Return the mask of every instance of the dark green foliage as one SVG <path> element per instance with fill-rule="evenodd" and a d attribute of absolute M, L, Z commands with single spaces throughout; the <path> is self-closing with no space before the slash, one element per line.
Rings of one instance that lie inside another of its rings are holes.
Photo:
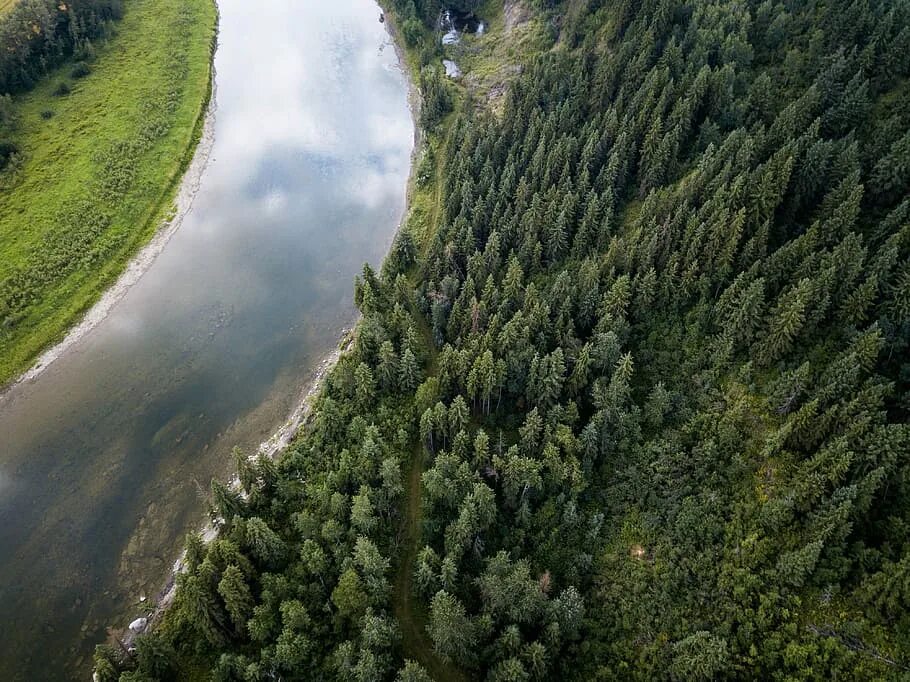
<path fill-rule="evenodd" d="M 11 10 L 0 19 L 0 42 L 5 48 L 0 54 L 0 93 L 7 94 L 27 90 L 52 67 L 74 54 L 84 59 L 93 55 L 91 41 L 103 37 L 109 29 L 109 24 L 122 16 L 121 0 L 69 0 L 65 3 L 54 0 L 19 0 Z"/>
<path fill-rule="evenodd" d="M 253 602 L 252 596 L 243 574 L 237 566 L 230 565 L 226 568 L 218 585 L 218 592 L 222 599 L 236 629 L 241 634 L 245 633 L 246 624 L 252 612 Z"/>
<path fill-rule="evenodd" d="M 14 143 L 4 142 L 0 142 L 0 171 L 6 168 L 14 158 L 19 151 L 18 147 Z"/>
<path fill-rule="evenodd" d="M 440 590 L 433 598 L 430 607 L 430 620 L 429 631 L 437 652 L 447 659 L 460 664 L 469 664 L 475 659 L 478 636 L 478 627 L 467 615 L 464 607 L 456 597 Z"/>
<path fill-rule="evenodd" d="M 910 447 L 910 228 L 907 58 L 910 6 L 905 2 L 631 2 L 577 4 L 561 18 L 563 45 L 532 60 L 508 92 L 501 116 L 466 101 L 446 123 L 440 215 L 427 244 L 399 243 L 380 276 L 366 267 L 354 290 L 363 317 L 352 348 L 329 376 L 310 427 L 278 462 L 275 478 L 241 467 L 241 490 L 214 489 L 224 528 L 182 582 L 175 626 L 225 680 L 231 670 L 297 670 L 283 679 L 427 679 L 423 668 L 408 662 L 392 616 L 405 608 L 392 580 L 413 569 L 410 615 L 426 613 L 427 648 L 472 679 L 889 679 L 910 671 L 910 468 L 905 455 Z M 402 518 L 415 509 L 417 489 L 422 497 L 413 566 L 402 565 Z M 425 67 L 421 87 L 437 103 L 423 123 L 438 126 L 445 111 L 439 73 Z M 242 582 L 254 603 L 245 636 L 235 628 L 234 611 L 248 612 L 246 595 L 231 606 L 218 586 Z"/>
<path fill-rule="evenodd" d="M 155 680 L 159 682 L 168 682 L 176 679 L 174 661 L 175 653 L 171 644 L 158 634 L 154 633 L 140 636 L 136 642 L 136 650 L 135 657 L 137 678 L 145 680 Z"/>
<path fill-rule="evenodd" d="M 87 76 L 91 73 L 91 69 L 87 63 L 83 61 L 76 63 L 73 68 L 70 75 L 74 79 L 79 79 L 83 78 Z"/>
<path fill-rule="evenodd" d="M 440 65 L 425 65 L 420 72 L 420 91 L 422 95 L 422 101 L 420 111 L 420 124 L 427 129 L 433 129 L 447 113 L 452 110 L 452 101 L 451 94 L 448 89 Z"/>
<path fill-rule="evenodd" d="M 407 46 L 412 48 L 418 45 L 421 39 L 423 28 L 419 20 L 414 17 L 410 17 L 402 22 L 401 29 L 402 35 Z"/>
<path fill-rule="evenodd" d="M 14 143 L 5 140 L 15 131 L 17 124 L 17 115 L 10 96 L 8 95 L 0 95 L 0 173 L 10 165 L 14 165 L 19 152 L 18 146 Z"/>
<path fill-rule="evenodd" d="M 481 4 L 481 0 L 444 0 L 443 5 L 447 8 L 463 14 L 472 14 L 477 11 Z"/>

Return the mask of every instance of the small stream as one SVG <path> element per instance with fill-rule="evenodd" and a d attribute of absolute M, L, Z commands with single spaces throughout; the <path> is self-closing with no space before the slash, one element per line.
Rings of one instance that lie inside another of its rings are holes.
<path fill-rule="evenodd" d="M 289 416 L 321 358 L 336 346 L 342 329 L 355 321 L 351 282 L 365 260 L 378 264 L 391 242 L 403 209 L 413 136 L 406 82 L 373 0 L 290 3 L 280 0 L 221 0 L 214 146 L 191 211 L 150 268 L 97 326 L 32 382 L 20 384 L 0 404 L 0 680 L 89 679 L 93 645 L 105 640 L 107 626 L 123 627 L 153 601 L 180 551 L 185 531 L 201 526 L 204 511 L 200 496 L 213 476 L 227 477 L 232 467 L 230 452 L 235 444 L 252 451 Z"/>
<path fill-rule="evenodd" d="M 459 44 L 463 34 L 475 34 L 482 35 L 486 29 L 485 23 L 473 13 L 465 13 L 450 9 L 446 9 L 441 13 L 439 21 L 439 28 L 443 34 L 441 39 L 442 45 L 452 45 Z"/>

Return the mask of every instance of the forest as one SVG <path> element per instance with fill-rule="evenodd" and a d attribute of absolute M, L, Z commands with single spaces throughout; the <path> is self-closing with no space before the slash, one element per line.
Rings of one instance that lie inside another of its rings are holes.
<path fill-rule="evenodd" d="M 424 146 L 414 181 L 440 197 L 435 222 L 406 221 L 380 272 L 365 266 L 354 287 L 361 318 L 353 345 L 327 379 L 310 423 L 277 461 L 237 454 L 237 484 L 211 483 L 211 515 L 220 532 L 210 544 L 191 534 L 175 601 L 154 631 L 137 639 L 134 653 L 102 645 L 94 658 L 100 681 L 197 680 L 522 680 L 905 679 L 910 675 L 910 460 L 910 3 L 905 0 L 605 0 L 537 1 L 532 10 L 550 29 L 549 46 L 527 57 L 495 112 L 481 93 L 441 78 L 435 3 L 396 0 L 390 11 L 418 68 Z"/>

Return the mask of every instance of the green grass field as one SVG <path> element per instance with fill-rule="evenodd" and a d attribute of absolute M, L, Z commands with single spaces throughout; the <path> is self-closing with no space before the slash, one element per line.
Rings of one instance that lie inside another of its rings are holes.
<path fill-rule="evenodd" d="M 0 174 L 0 291 L 8 300 L 21 289 L 15 309 L 0 321 L 0 387 L 27 368 L 42 350 L 61 338 L 65 332 L 117 277 L 131 256 L 148 240 L 171 210 L 175 192 L 199 135 L 210 88 L 211 56 L 217 19 L 213 0 L 133 0 L 116 28 L 116 35 L 97 45 L 89 76 L 74 80 L 68 63 L 45 78 L 35 90 L 14 100 L 19 123 L 13 139 L 23 153 L 20 168 Z M 71 93 L 60 97 L 53 94 L 62 81 L 70 85 Z M 0 13 L 9 5 L 0 0 Z"/>
<path fill-rule="evenodd" d="M 14 6 L 18 0 L 0 0 L 0 15 L 6 12 Z"/>

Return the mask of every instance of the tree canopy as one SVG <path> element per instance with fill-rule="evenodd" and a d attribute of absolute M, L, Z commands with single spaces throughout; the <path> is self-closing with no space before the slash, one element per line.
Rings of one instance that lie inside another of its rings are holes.
<path fill-rule="evenodd" d="M 422 680 L 430 673 L 406 656 L 397 575 L 426 614 L 425 634 L 438 659 L 472 679 L 538 680 L 558 672 L 564 679 L 894 679 L 910 670 L 910 430 L 908 423 L 910 372 L 910 4 L 903 0 L 812 1 L 592 0 L 538 8 L 559 31 L 552 48 L 528 59 L 497 112 L 421 70 L 423 97 L 453 104 L 457 114 L 443 123 L 434 108 L 423 123 L 443 127 L 439 217 L 422 239 L 408 233 L 405 258 L 391 257 L 380 275 L 367 270 L 356 285 L 363 317 L 354 345 L 328 377 L 313 422 L 266 476 L 254 463 L 237 496 L 218 494 L 222 531 L 181 580 L 181 598 L 162 630 L 176 648 L 210 666 L 216 679 L 259 680 L 280 669 L 283 679 Z M 411 566 L 400 529 L 417 503 L 421 511 Z M 424 3 L 409 3 L 402 16 L 420 18 Z"/>

